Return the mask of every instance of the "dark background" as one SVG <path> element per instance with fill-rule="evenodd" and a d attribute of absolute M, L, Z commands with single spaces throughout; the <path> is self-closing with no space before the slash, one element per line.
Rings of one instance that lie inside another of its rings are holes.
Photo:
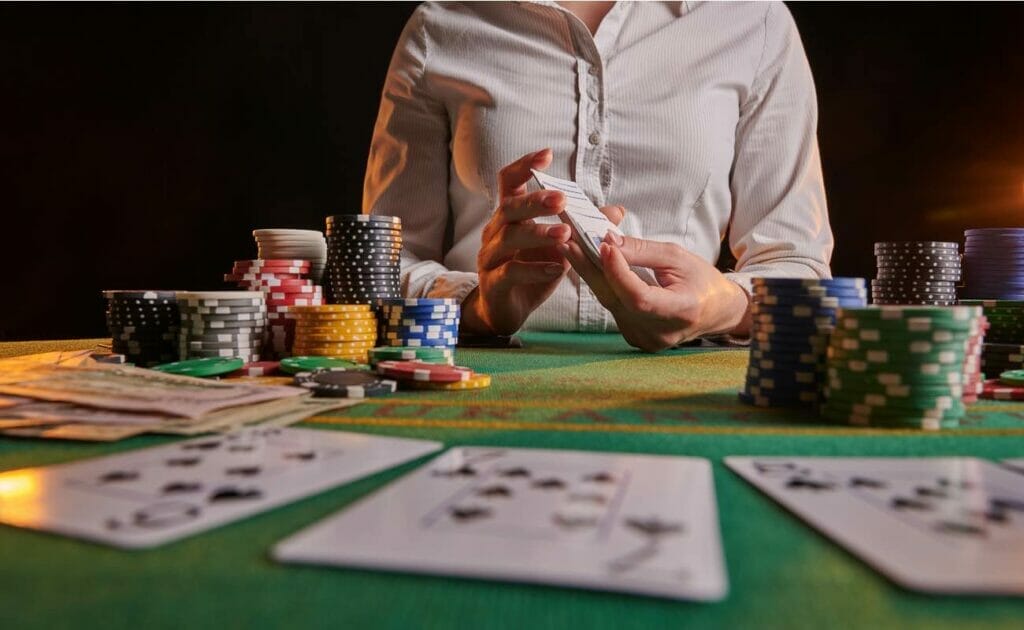
<path fill-rule="evenodd" d="M 103 335 L 102 288 L 223 288 L 221 277 L 233 259 L 256 255 L 250 232 L 254 227 L 323 227 L 323 215 L 359 211 L 365 161 L 382 83 L 394 43 L 415 4 L 339 5 L 48 5 L 0 7 L 0 211 L 3 217 L 0 340 Z M 876 240 L 961 240 L 964 227 L 1024 225 L 1024 49 L 1021 45 L 1024 4 L 790 4 L 815 74 L 820 106 L 820 138 L 833 226 L 838 242 L 832 266 L 835 275 L 873 275 L 872 242 Z"/>

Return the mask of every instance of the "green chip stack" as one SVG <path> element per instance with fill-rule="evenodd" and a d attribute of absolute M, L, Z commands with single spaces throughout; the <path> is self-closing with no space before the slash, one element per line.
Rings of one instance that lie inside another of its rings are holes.
<path fill-rule="evenodd" d="M 941 307 L 919 306 L 887 306 L 879 308 L 839 309 L 835 329 L 829 341 L 822 417 L 835 422 L 865 426 L 934 430 L 957 427 L 965 412 L 964 400 L 965 369 L 969 364 L 969 340 L 983 331 L 982 308 L 974 306 Z"/>
<path fill-rule="evenodd" d="M 989 329 L 986 333 L 985 342 L 982 348 L 982 369 L 987 378 L 998 378 L 1003 371 L 1020 369 L 1024 368 L 1024 300 L 994 300 L 967 299 L 959 301 L 961 305 L 981 306 L 989 323 Z"/>

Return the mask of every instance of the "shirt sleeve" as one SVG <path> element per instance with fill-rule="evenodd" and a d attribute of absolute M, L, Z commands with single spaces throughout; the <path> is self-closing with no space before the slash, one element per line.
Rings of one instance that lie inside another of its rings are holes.
<path fill-rule="evenodd" d="M 429 89 L 429 74 L 427 70 L 429 46 L 425 7 L 421 7 L 410 17 L 395 49 L 385 81 L 371 144 L 364 184 L 363 213 L 397 216 L 402 219 L 403 245 L 401 260 L 403 294 L 413 297 L 446 297 L 462 299 L 478 285 L 477 273 L 449 271 L 443 264 L 446 231 L 451 214 L 448 192 L 450 155 L 449 119 L 445 106 Z"/>
<path fill-rule="evenodd" d="M 817 140 L 817 103 L 813 79 L 797 29 L 788 9 L 780 2 L 767 5 L 764 49 L 747 98 L 741 105 L 731 186 L 734 207 L 730 227 L 730 246 L 737 260 L 737 270 L 725 275 L 749 292 L 751 278 L 758 276 L 830 277 L 829 263 L 834 243 L 829 221 Z"/>

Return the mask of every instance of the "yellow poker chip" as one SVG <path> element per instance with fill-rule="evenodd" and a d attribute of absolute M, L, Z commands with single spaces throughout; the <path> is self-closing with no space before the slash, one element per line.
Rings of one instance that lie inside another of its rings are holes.
<path fill-rule="evenodd" d="M 296 354 L 315 355 L 325 355 L 344 354 L 361 353 L 366 354 L 373 345 L 360 344 L 351 344 L 347 345 L 294 345 L 291 351 Z"/>
<path fill-rule="evenodd" d="M 313 312 L 293 310 L 288 313 L 300 322 L 332 322 L 340 320 L 360 320 L 370 322 L 377 322 L 377 317 L 372 310 L 362 312 Z M 303 308 L 309 308 L 308 305 Z"/>
<path fill-rule="evenodd" d="M 416 389 L 427 390 L 442 390 L 446 391 L 467 390 L 482 389 L 491 386 L 491 375 L 476 373 L 466 381 L 446 382 L 409 381 L 401 383 L 404 385 L 409 385 Z"/>
<path fill-rule="evenodd" d="M 361 352 L 340 353 L 334 352 L 314 352 L 304 351 L 300 352 L 296 351 L 293 353 L 297 356 L 316 357 L 322 357 L 352 361 L 365 364 L 368 363 L 368 355 L 365 351 Z"/>
<path fill-rule="evenodd" d="M 295 331 L 306 331 L 314 334 L 323 331 L 327 332 L 342 331 L 362 332 L 363 331 L 377 331 L 377 322 L 371 323 L 346 321 L 346 322 L 340 321 L 336 323 L 326 322 L 312 322 L 308 323 L 304 322 L 295 326 Z"/>
<path fill-rule="evenodd" d="M 376 341 L 377 337 L 376 332 L 362 333 L 337 332 L 332 334 L 315 334 L 297 333 L 295 339 L 296 343 L 346 343 L 364 341 Z"/>
<path fill-rule="evenodd" d="M 294 311 L 298 314 L 326 314 L 349 313 L 368 313 L 372 312 L 369 304 L 326 304 L 322 305 L 318 305 L 297 307 Z"/>

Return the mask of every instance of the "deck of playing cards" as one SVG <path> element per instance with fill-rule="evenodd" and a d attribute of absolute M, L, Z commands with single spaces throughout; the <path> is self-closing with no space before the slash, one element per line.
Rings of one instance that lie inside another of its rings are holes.
<path fill-rule="evenodd" d="M 465 447 L 452 449 L 415 472 L 333 516 L 279 543 L 272 553 L 278 561 L 453 575 L 467 577 L 541 583 L 696 600 L 717 600 L 725 597 L 727 586 L 710 465 L 703 459 L 678 457 L 562 451 Z"/>
<path fill-rule="evenodd" d="M 558 190 L 564 194 L 566 201 L 565 209 L 558 218 L 572 228 L 573 238 L 591 261 L 598 269 L 602 268 L 599 247 L 609 231 L 622 236 L 622 231 L 603 214 L 600 210 L 586 195 L 576 182 L 555 177 L 531 168 L 534 179 L 543 190 Z M 658 282 L 651 270 L 643 267 L 630 268 L 649 285 L 658 286 Z"/>

